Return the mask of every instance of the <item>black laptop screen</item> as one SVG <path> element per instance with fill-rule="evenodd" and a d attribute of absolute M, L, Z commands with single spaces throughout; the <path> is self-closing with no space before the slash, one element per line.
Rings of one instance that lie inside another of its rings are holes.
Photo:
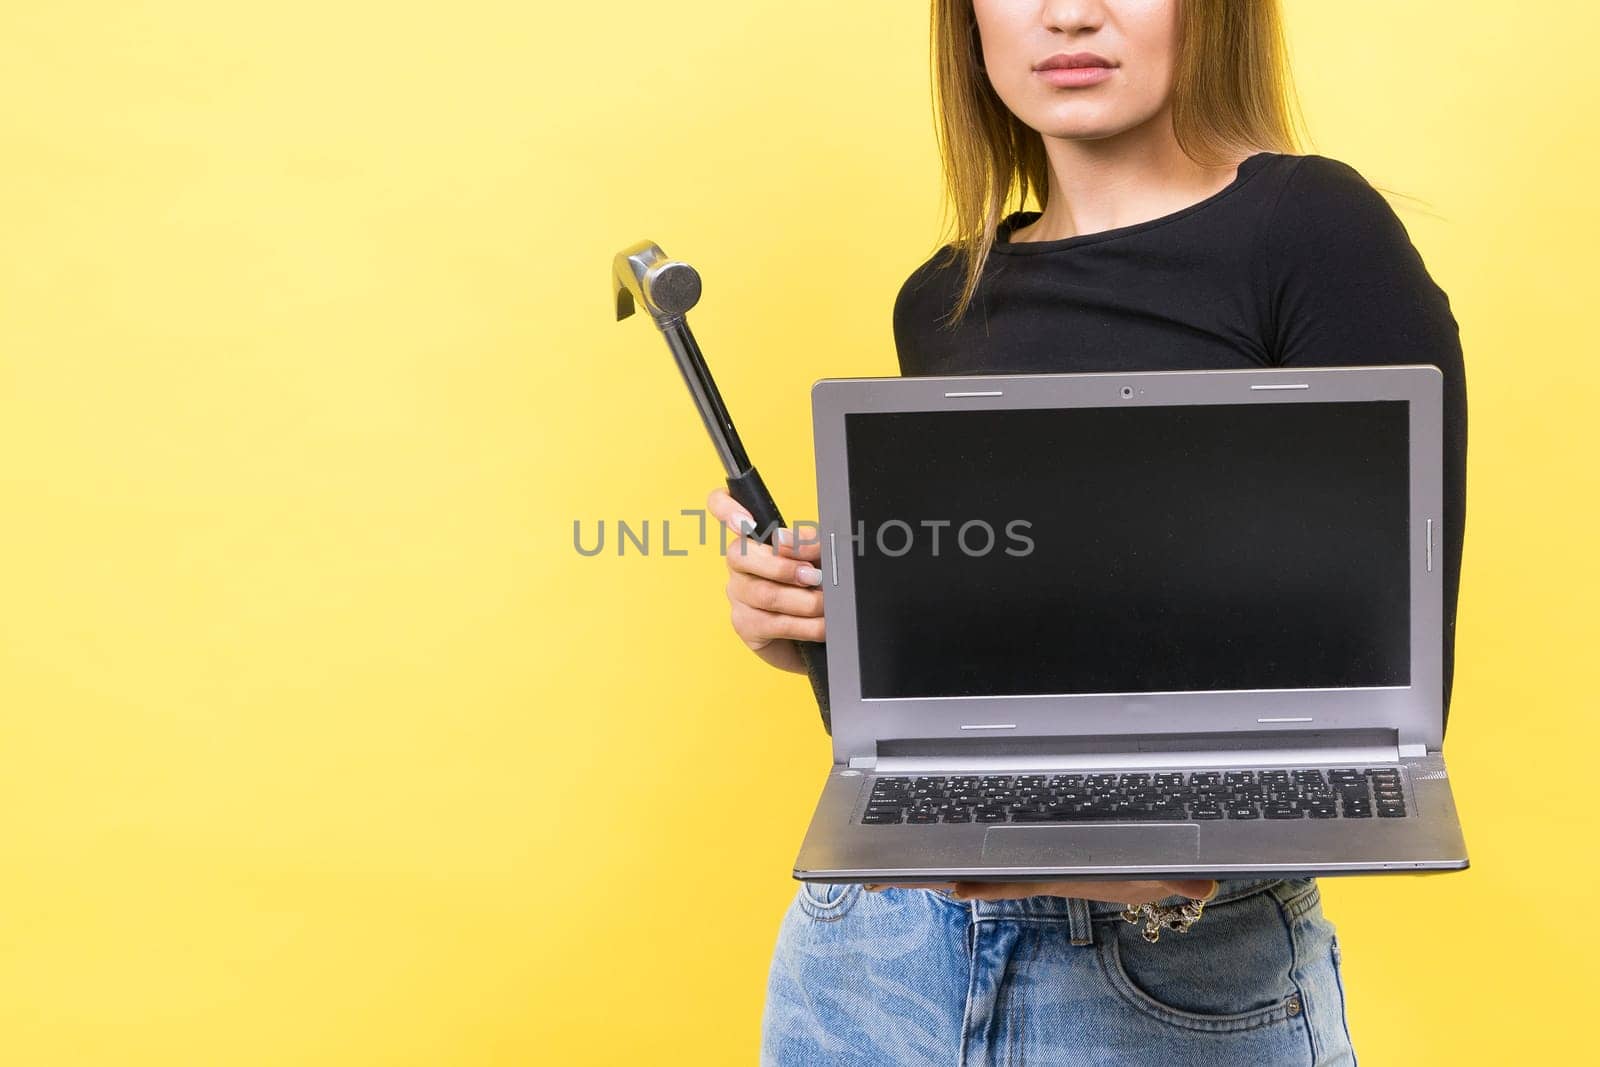
<path fill-rule="evenodd" d="M 864 698 L 1403 686 L 1409 684 L 1408 411 L 1404 401 L 847 414 L 849 490 L 854 530 L 836 535 L 837 552 L 853 551 L 861 685 Z"/>

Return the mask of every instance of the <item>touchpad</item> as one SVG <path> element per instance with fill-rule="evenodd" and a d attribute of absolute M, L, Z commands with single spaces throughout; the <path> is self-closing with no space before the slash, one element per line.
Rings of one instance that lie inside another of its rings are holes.
<path fill-rule="evenodd" d="M 1200 827 L 1192 824 L 1123 825 L 1019 826 L 993 827 L 986 830 L 982 852 L 983 858 L 999 862 L 1043 866 L 1168 864 L 1193 859 L 1198 855 Z"/>

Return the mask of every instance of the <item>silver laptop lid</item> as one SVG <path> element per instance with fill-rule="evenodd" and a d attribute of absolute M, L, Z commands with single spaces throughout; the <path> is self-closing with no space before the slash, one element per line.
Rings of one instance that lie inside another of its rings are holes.
<path fill-rule="evenodd" d="M 882 740 L 1193 735 L 1272 731 L 1393 730 L 1398 744 L 1438 749 L 1442 740 L 1442 375 L 1431 365 L 1404 366 L 820 380 L 812 392 L 835 760 L 873 754 Z"/>

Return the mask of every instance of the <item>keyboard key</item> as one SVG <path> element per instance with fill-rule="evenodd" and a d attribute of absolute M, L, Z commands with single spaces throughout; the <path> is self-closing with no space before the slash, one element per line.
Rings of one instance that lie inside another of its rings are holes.
<path fill-rule="evenodd" d="M 873 778 L 862 823 L 873 825 L 953 823 L 1141 822 L 1263 818 L 1277 820 L 1347 818 L 1404 818 L 1407 814 L 1400 770 L 1394 767 L 1365 768 L 1229 770 L 1067 774 L 881 776 Z"/>
<path fill-rule="evenodd" d="M 1094 808 L 1082 810 L 1065 809 L 1015 817 L 1014 822 L 1049 823 L 1108 823 L 1173 821 L 1175 817 L 1166 812 L 1110 811 Z M 1181 814 L 1177 819 L 1182 820 Z"/>

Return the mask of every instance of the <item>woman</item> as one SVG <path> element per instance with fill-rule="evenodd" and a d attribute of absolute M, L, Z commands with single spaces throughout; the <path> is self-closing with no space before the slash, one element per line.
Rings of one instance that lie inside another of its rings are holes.
<path fill-rule="evenodd" d="M 1350 166 L 1318 155 L 1296 155 L 1279 15 L 1275 0 L 935 0 L 933 10 L 940 141 L 956 225 L 955 239 L 910 276 L 895 302 L 894 331 L 903 375 L 1185 369 L 1353 363 L 1434 363 L 1445 373 L 1445 697 L 1448 705 L 1464 511 L 1466 398 L 1457 322 L 1387 202 Z M 1352 1064 L 1336 942 L 1312 879 L 968 885 L 929 888 L 802 885 L 783 923 L 771 968 L 762 1059 L 773 1064 L 1101 1063 Z M 788 538 L 775 550 L 753 543 L 727 553 L 733 626 L 765 662 L 800 672 L 793 640 L 825 640 L 817 551 Z M 1188 933 L 1148 943 L 1119 916 L 1125 905 L 1210 897 L 1202 918 Z M 737 534 L 749 517 L 720 489 L 709 505 Z M 1037 198 L 1043 210 L 1003 212 L 1013 192 Z"/>

